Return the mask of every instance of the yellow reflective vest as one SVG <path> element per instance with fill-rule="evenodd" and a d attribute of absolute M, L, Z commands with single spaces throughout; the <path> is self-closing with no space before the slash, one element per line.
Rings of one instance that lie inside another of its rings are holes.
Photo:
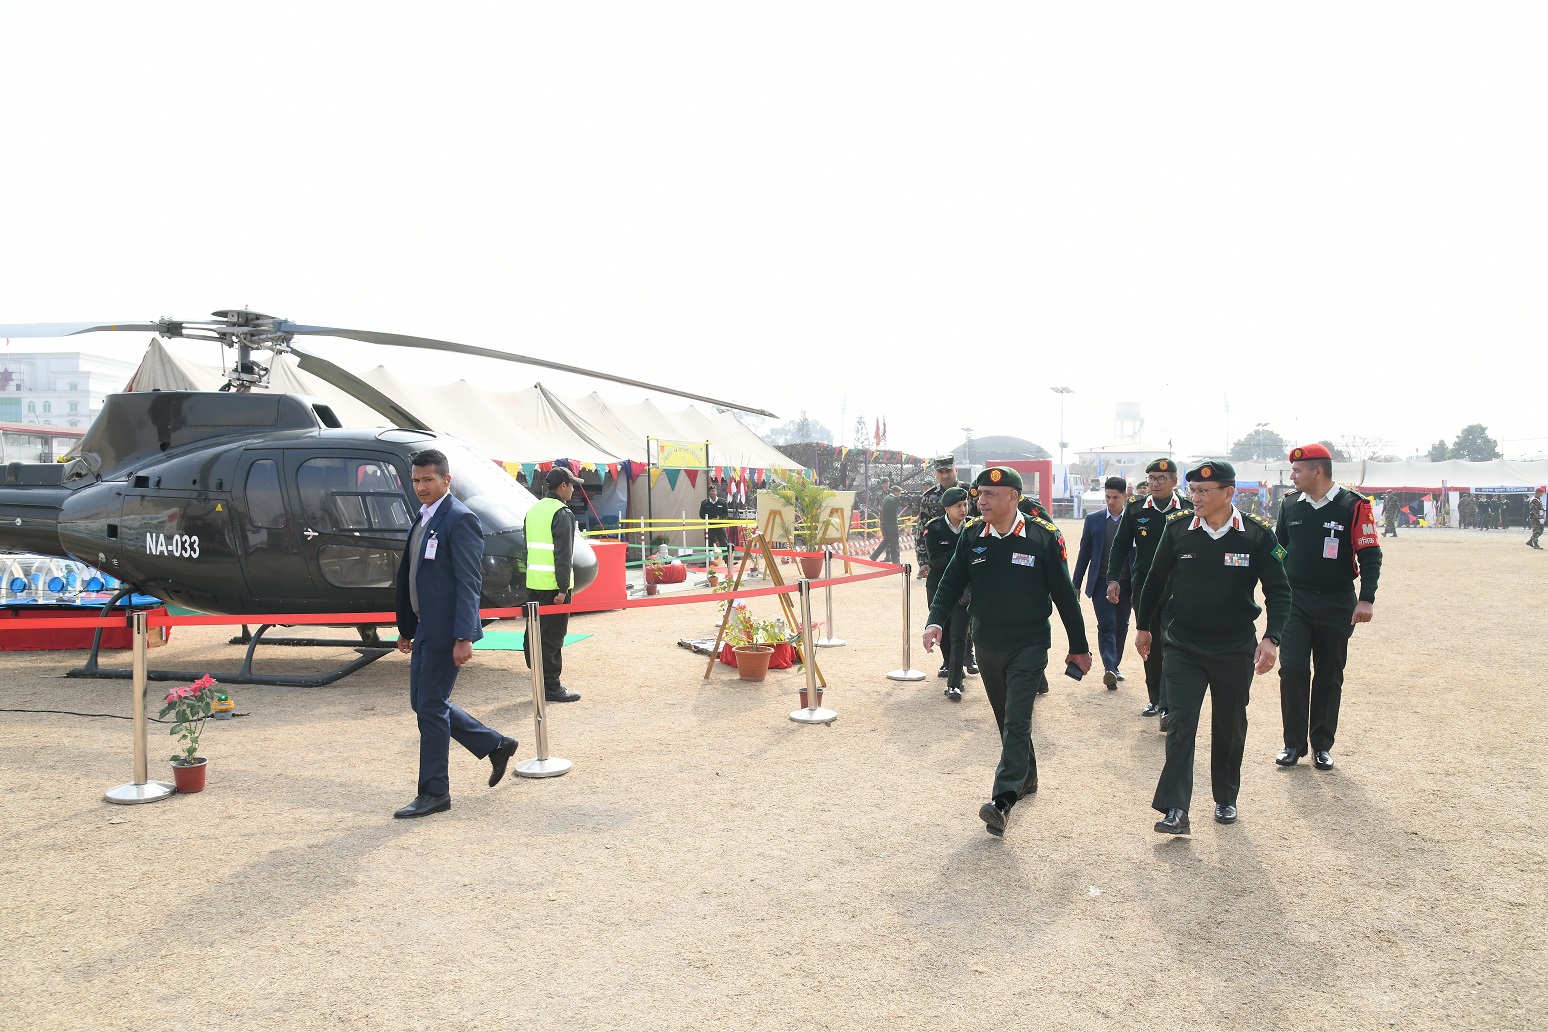
<path fill-rule="evenodd" d="M 541 500 L 528 511 L 524 522 L 527 554 L 526 585 L 529 591 L 553 591 L 559 588 L 556 575 L 553 523 L 554 517 L 565 505 L 558 497 L 550 496 Z"/>

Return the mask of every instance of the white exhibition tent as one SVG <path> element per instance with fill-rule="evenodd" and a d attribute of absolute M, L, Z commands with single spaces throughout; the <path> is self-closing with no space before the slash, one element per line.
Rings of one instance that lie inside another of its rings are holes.
<path fill-rule="evenodd" d="M 710 469 L 720 467 L 730 480 L 774 470 L 801 470 L 800 465 L 762 440 L 729 412 L 709 413 L 693 405 L 663 409 L 648 398 L 631 404 L 606 400 L 594 392 L 581 398 L 560 398 L 541 384 L 510 390 L 482 386 L 463 380 L 436 386 L 408 380 L 400 373 L 381 366 L 353 374 L 433 429 L 454 435 L 514 474 L 519 467 L 531 480 L 539 469 L 564 459 L 591 485 L 592 504 L 599 519 L 640 518 L 651 512 L 658 518 L 694 517 L 707 490 L 703 472 L 647 470 L 648 440 L 706 444 Z M 153 338 L 127 390 L 217 390 L 225 383 L 223 351 L 217 346 Z M 280 354 L 271 364 L 270 390 L 308 395 L 330 405 L 344 426 L 387 426 L 391 420 L 333 385 L 298 368 L 294 357 Z"/>

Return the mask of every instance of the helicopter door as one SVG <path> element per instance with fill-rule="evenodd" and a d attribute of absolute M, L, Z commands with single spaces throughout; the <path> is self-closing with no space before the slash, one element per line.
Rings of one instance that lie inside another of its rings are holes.
<path fill-rule="evenodd" d="M 320 598 L 339 601 L 344 611 L 392 589 L 412 521 L 406 488 L 390 455 L 318 455 L 314 452 L 294 452 L 287 455 L 287 475 L 295 487 L 302 520 L 302 553 L 310 568 Z"/>
<path fill-rule="evenodd" d="M 238 482 L 241 486 L 239 513 L 239 538 L 243 569 L 251 596 L 262 612 L 296 612 L 295 601 L 315 598 L 315 588 L 310 570 L 302 552 L 299 520 L 295 515 L 299 507 L 282 486 L 282 452 L 247 452 L 238 471 Z"/>

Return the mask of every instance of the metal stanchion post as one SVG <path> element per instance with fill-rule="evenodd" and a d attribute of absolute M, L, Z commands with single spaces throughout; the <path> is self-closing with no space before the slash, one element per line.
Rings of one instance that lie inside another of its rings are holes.
<path fill-rule="evenodd" d="M 525 634 L 528 653 L 531 658 L 532 683 L 537 754 L 535 758 L 522 762 L 515 767 L 515 774 L 528 778 L 548 778 L 565 774 L 573 767 L 571 761 L 563 758 L 549 757 L 545 713 L 545 686 L 542 666 L 541 635 L 538 603 L 530 602 L 525 605 L 526 627 Z"/>
<path fill-rule="evenodd" d="M 167 782 L 148 782 L 147 729 L 145 698 L 147 687 L 147 654 L 148 614 L 142 610 L 133 612 L 132 704 L 134 744 L 133 748 L 134 782 L 111 788 L 104 796 L 106 801 L 118 804 L 133 804 L 157 801 L 169 797 L 173 792 L 175 787 Z"/>
<path fill-rule="evenodd" d="M 903 606 L 903 652 L 901 668 L 890 672 L 886 675 L 890 680 L 909 682 L 924 680 L 926 676 L 923 672 L 913 669 L 911 665 L 911 589 L 912 567 L 906 563 L 902 568 Z"/>
<path fill-rule="evenodd" d="M 812 656 L 807 656 L 804 665 L 806 684 L 807 707 L 793 711 L 789 716 L 791 721 L 813 724 L 817 723 L 830 724 L 835 721 L 838 715 L 835 711 L 821 707 L 818 701 L 818 687 L 816 683 L 815 666 Z M 800 616 L 804 627 L 809 628 L 811 624 L 810 581 L 804 578 L 799 581 L 799 594 L 801 606 Z"/>
<path fill-rule="evenodd" d="M 832 587 L 829 585 L 825 587 L 826 623 L 829 633 L 828 637 L 817 640 L 815 646 L 821 648 L 840 647 L 846 645 L 846 640 L 833 636 L 833 610 Z M 831 546 L 825 547 L 824 580 L 832 580 L 832 562 L 833 558 Z"/>

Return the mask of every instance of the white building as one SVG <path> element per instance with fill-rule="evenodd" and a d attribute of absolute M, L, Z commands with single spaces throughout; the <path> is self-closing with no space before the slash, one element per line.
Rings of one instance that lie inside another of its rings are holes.
<path fill-rule="evenodd" d="M 14 352 L 0 349 L 0 422 L 12 424 L 34 424 L 85 429 L 99 413 L 106 395 L 122 391 L 137 367 L 137 362 L 118 360 L 80 352 Z"/>

